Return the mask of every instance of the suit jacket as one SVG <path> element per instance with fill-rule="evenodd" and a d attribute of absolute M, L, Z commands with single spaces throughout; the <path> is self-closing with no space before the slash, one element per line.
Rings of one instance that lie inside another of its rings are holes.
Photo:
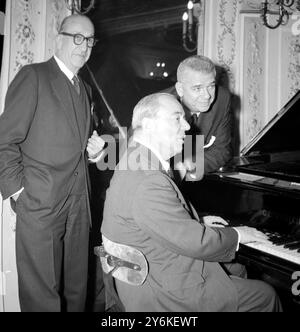
<path fill-rule="evenodd" d="M 197 134 L 204 135 L 204 143 L 206 146 L 214 135 L 216 139 L 212 146 L 205 150 L 204 157 L 204 171 L 207 173 L 215 171 L 226 164 L 232 158 L 232 129 L 231 100 L 230 92 L 223 87 L 217 86 L 216 91 L 216 98 L 209 111 L 200 114 L 196 125 L 198 129 Z M 175 87 L 172 87 L 164 92 L 174 94 L 179 99 Z M 188 108 L 184 107 L 187 121 L 191 118 L 191 113 Z"/>
<path fill-rule="evenodd" d="M 86 147 L 90 129 L 90 112 L 89 99 L 87 95 L 85 109 L 81 110 L 86 113 L 86 124 L 84 132 L 80 134 L 80 129 L 78 125 L 70 91 L 70 86 L 67 79 L 58 66 L 53 57 L 49 61 L 38 64 L 29 65 L 22 68 L 9 87 L 6 98 L 5 110 L 0 119 L 0 189 L 4 199 L 15 193 L 23 187 L 24 189 L 19 198 L 28 211 L 36 213 L 40 219 L 60 210 L 76 182 L 84 183 L 84 188 L 78 188 L 80 194 L 88 192 L 88 181 Z M 83 93 L 87 93 L 85 86 Z"/>
<path fill-rule="evenodd" d="M 145 256 L 149 265 L 149 273 L 143 285 L 139 286 L 132 286 L 123 282 L 116 280 L 118 294 L 127 311 L 140 311 L 144 312 L 165 311 L 171 312 L 214 311 L 233 311 L 237 309 L 237 292 L 231 280 L 217 262 L 228 262 L 234 258 L 238 240 L 237 232 L 230 228 L 210 228 L 203 225 L 200 221 L 194 208 L 186 201 L 173 180 L 162 169 L 155 156 L 148 162 L 149 149 L 137 144 L 137 148 L 131 147 L 123 158 L 130 159 L 132 155 L 136 161 L 135 170 L 116 170 L 107 193 L 104 210 L 104 216 L 102 226 L 102 234 L 112 241 L 131 246 L 141 251 Z M 132 151 L 140 151 L 138 158 Z M 149 165 L 148 170 L 143 170 L 143 165 Z M 121 160 L 121 165 L 126 165 L 126 160 Z"/>

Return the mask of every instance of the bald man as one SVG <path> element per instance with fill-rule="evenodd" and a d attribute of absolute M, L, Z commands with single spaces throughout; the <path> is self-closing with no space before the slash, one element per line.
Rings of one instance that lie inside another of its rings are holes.
<path fill-rule="evenodd" d="M 67 311 L 84 311 L 86 294 L 89 232 L 90 222 L 88 172 L 87 167 L 88 161 L 97 161 L 103 149 L 104 142 L 95 132 L 91 134 L 90 89 L 79 77 L 78 73 L 89 58 L 95 42 L 93 24 L 86 16 L 73 15 L 64 19 L 56 39 L 56 55 L 44 63 L 28 65 L 22 68 L 9 87 L 6 98 L 5 109 L 0 121 L 0 189 L 4 199 L 10 199 L 17 216 L 16 237 L 16 251 L 20 305 L 22 311 L 44 311 L 48 312 Z"/>

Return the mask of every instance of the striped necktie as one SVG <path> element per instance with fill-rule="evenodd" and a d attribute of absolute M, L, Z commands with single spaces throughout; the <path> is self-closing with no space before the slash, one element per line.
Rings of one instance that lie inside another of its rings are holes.
<path fill-rule="evenodd" d="M 80 95 L 80 86 L 78 77 L 75 75 L 74 75 L 72 79 L 73 83 L 73 85 L 78 95 Z"/>

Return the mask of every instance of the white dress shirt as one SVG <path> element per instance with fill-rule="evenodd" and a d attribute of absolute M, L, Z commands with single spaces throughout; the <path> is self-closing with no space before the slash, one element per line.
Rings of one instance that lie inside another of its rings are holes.
<path fill-rule="evenodd" d="M 164 160 L 160 153 L 157 150 L 147 143 L 143 142 L 144 141 L 140 138 L 134 138 L 133 141 L 135 142 L 143 145 L 153 152 L 158 159 L 162 165 L 163 169 L 168 173 L 170 169 L 170 165 L 168 161 Z"/>

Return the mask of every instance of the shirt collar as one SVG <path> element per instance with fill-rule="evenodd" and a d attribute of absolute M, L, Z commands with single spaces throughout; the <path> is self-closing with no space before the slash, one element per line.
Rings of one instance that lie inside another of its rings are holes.
<path fill-rule="evenodd" d="M 67 68 L 67 67 L 58 57 L 54 55 L 54 58 L 62 72 L 66 75 L 68 79 L 72 82 L 72 80 L 74 76 L 74 75 L 71 70 Z"/>
<path fill-rule="evenodd" d="M 198 112 L 196 112 L 192 113 L 190 109 L 185 105 L 181 99 L 179 100 L 184 110 L 187 121 L 188 120 L 194 115 L 192 114 L 196 114 L 197 118 L 199 118 L 201 112 L 196 113 Z"/>
<path fill-rule="evenodd" d="M 170 168 L 170 165 L 168 161 L 164 160 L 159 152 L 154 148 L 150 145 L 144 142 L 143 141 L 142 139 L 138 138 L 134 138 L 133 141 L 140 144 L 144 145 L 147 148 L 153 152 L 160 162 L 163 168 L 166 172 L 168 172 Z"/>

